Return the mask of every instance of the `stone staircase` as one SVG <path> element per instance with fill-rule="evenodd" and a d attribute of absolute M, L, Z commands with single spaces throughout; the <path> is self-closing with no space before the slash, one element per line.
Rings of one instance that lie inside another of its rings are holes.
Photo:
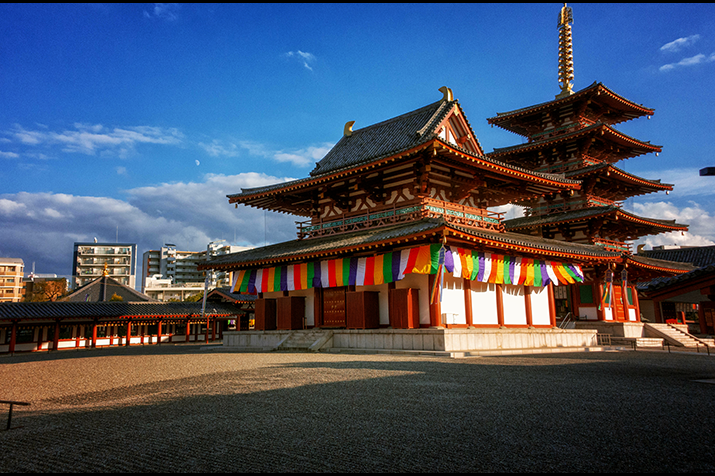
<path fill-rule="evenodd" d="M 297 352 L 316 352 L 330 343 L 332 338 L 333 333 L 331 330 L 319 329 L 310 329 L 308 330 L 294 330 L 282 341 L 278 345 L 274 350 L 278 351 Z"/>
<path fill-rule="evenodd" d="M 645 323 L 646 333 L 654 337 L 659 337 L 663 339 L 671 345 L 682 347 L 695 347 L 702 346 L 705 342 L 675 327 L 668 324 L 656 323 Z"/>

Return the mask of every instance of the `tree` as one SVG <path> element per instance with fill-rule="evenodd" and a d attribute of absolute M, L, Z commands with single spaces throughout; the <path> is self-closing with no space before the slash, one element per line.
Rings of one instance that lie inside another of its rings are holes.
<path fill-rule="evenodd" d="M 67 287 L 67 280 L 64 278 L 59 278 L 55 279 L 46 279 L 35 281 L 26 282 L 26 289 L 25 302 L 38 302 L 55 301 L 68 294 Z"/>

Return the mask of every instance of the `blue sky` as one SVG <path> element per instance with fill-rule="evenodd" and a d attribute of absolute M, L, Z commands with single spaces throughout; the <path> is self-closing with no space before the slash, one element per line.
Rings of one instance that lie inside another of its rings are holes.
<path fill-rule="evenodd" d="M 229 206 L 225 195 L 250 187 L 305 176 L 341 136 L 345 122 L 355 120 L 355 130 L 437 101 L 445 84 L 454 91 L 485 151 L 520 143 L 522 138 L 486 124 L 486 117 L 553 99 L 557 92 L 558 3 L 549 4 L 245 5 L 178 4 L 0 5 L 0 256 L 23 258 L 29 271 L 34 261 L 37 272 L 70 275 L 74 241 L 137 242 L 140 254 L 170 242 L 185 250 L 203 250 L 209 241 L 224 239 L 239 245 L 261 245 L 295 238 L 294 217 Z M 576 91 L 599 80 L 618 94 L 656 110 L 650 121 L 644 118 L 617 126 L 625 134 L 663 146 L 663 152 L 634 158 L 617 165 L 632 173 L 675 184 L 675 191 L 628 199 L 624 208 L 644 216 L 672 219 L 691 225 L 691 232 L 646 237 L 639 243 L 715 245 L 715 177 L 698 177 L 698 169 L 715 165 L 712 142 L 715 105 L 715 7 L 711 4 L 572 4 Z"/>

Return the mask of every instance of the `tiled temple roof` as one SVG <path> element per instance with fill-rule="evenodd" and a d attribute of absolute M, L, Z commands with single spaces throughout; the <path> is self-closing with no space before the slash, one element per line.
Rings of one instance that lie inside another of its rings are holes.
<path fill-rule="evenodd" d="M 641 217 L 625 211 L 619 207 L 615 206 L 605 206 L 601 207 L 589 207 L 581 209 L 550 214 L 548 215 L 523 217 L 506 220 L 503 223 L 506 229 L 520 229 L 524 228 L 570 221 L 577 221 L 601 215 L 616 213 L 624 218 L 672 229 L 687 230 L 687 225 L 678 224 L 673 220 L 664 220 Z"/>
<path fill-rule="evenodd" d="M 267 186 L 251 188 L 242 188 L 242 193 L 227 195 L 231 199 L 276 191 L 297 188 L 331 175 L 365 165 L 424 146 L 431 141 L 438 139 L 438 126 L 453 107 L 460 107 L 457 101 L 442 100 L 388 120 L 353 131 L 350 136 L 343 136 L 340 140 L 315 167 L 308 177 Z M 534 177 L 569 185 L 576 184 L 580 181 L 566 178 L 563 174 L 556 174 L 534 171 L 514 165 L 509 165 L 489 157 L 475 154 L 455 144 L 445 142 L 445 145 L 468 157 L 512 171 L 530 175 Z M 465 120 L 467 116 L 461 113 Z"/>
<path fill-rule="evenodd" d="M 0 320 L 34 318 L 38 319 L 73 318 L 117 318 L 186 317 L 201 317 L 202 302 L 195 303 L 133 302 L 41 302 L 29 303 L 21 302 L 19 303 L 0 303 Z M 218 303 L 207 303 L 205 315 L 211 317 L 231 315 L 236 315 L 238 312 L 237 308 L 230 304 Z"/>
<path fill-rule="evenodd" d="M 681 285 L 685 285 L 688 283 L 699 279 L 715 277 L 715 264 L 711 264 L 711 265 L 700 267 L 683 274 L 674 277 L 660 278 L 645 283 L 641 283 L 637 286 L 638 290 L 646 293 L 646 295 Z M 707 296 L 703 296 L 704 301 Z"/>
<path fill-rule="evenodd" d="M 586 135 L 593 132 L 601 135 L 608 134 L 613 137 L 631 145 L 634 148 L 641 148 L 648 152 L 660 152 L 663 147 L 654 145 L 649 142 L 636 139 L 616 130 L 609 125 L 601 122 L 597 122 L 586 127 L 560 135 L 540 141 L 535 141 L 508 147 L 500 148 L 496 148 L 487 155 L 493 157 L 534 149 L 533 150 L 551 147 L 556 143 L 570 140 L 577 137 Z"/>
<path fill-rule="evenodd" d="M 704 246 L 702 247 L 692 247 L 675 249 L 639 250 L 637 255 L 649 258 L 690 263 L 697 267 L 707 266 L 715 263 L 715 246 Z"/>
<path fill-rule="evenodd" d="M 123 302 L 151 302 L 157 300 L 139 292 L 131 288 L 108 276 L 102 276 L 81 287 L 69 295 L 61 299 L 62 301 L 77 302 L 94 302 L 109 301 L 114 294 L 122 298 Z"/>
<path fill-rule="evenodd" d="M 609 171 L 615 172 L 619 175 L 633 182 L 642 183 L 645 185 L 663 189 L 672 190 L 673 188 L 673 184 L 662 183 L 660 179 L 651 180 L 640 177 L 625 171 L 611 164 L 605 163 L 601 163 L 566 172 L 564 173 L 567 178 L 577 179 L 585 175 L 593 173 L 599 173 L 605 169 Z"/>
<path fill-rule="evenodd" d="M 440 218 L 429 218 L 394 226 L 368 229 L 342 234 L 331 235 L 304 240 L 295 240 L 220 256 L 200 264 L 198 269 L 223 268 L 238 268 L 258 264 L 268 264 L 282 261 L 287 262 L 308 259 L 331 254 L 356 252 L 371 246 L 405 240 L 413 238 L 448 230 L 450 235 L 461 235 L 465 237 L 473 237 L 476 241 L 489 242 L 507 249 L 523 248 L 525 252 L 570 255 L 584 259 L 617 259 L 621 253 L 606 251 L 600 246 L 565 242 L 516 233 L 507 233 L 483 229 L 472 229 L 453 225 Z"/>
<path fill-rule="evenodd" d="M 692 271 L 696 268 L 689 263 L 679 262 L 660 259 L 649 258 L 637 255 L 629 255 L 627 260 L 637 266 L 641 266 L 647 268 L 669 270 L 681 272 L 683 273 Z"/>
<path fill-rule="evenodd" d="M 499 113 L 495 116 L 487 119 L 488 123 L 493 124 L 502 125 L 500 123 L 510 119 L 558 106 L 579 100 L 583 97 L 593 94 L 604 94 L 625 109 L 633 111 L 632 115 L 652 115 L 654 110 L 635 103 L 619 95 L 612 91 L 600 82 L 594 82 L 589 86 L 566 97 L 549 101 L 503 113 Z"/>

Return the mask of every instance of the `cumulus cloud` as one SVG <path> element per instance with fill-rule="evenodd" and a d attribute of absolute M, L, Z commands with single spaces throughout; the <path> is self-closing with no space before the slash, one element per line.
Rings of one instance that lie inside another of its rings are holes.
<path fill-rule="evenodd" d="M 674 53 L 679 51 L 682 49 L 692 45 L 700 38 L 700 35 L 696 34 L 686 37 L 682 37 L 661 46 L 660 51 L 667 53 Z"/>
<path fill-rule="evenodd" d="M 10 152 L 0 151 L 0 158 L 13 159 L 21 157 L 19 155 L 19 154 L 12 152 Z"/>
<path fill-rule="evenodd" d="M 634 213 L 641 216 L 669 220 L 675 220 L 676 223 L 689 225 L 689 230 L 685 232 L 671 232 L 643 237 L 636 241 L 636 244 L 644 244 L 652 246 L 664 245 L 697 246 L 715 245 L 715 230 L 712 225 L 714 216 L 697 203 L 691 200 L 685 207 L 680 207 L 671 202 L 660 201 L 647 203 L 635 203 L 632 207 Z"/>
<path fill-rule="evenodd" d="M 150 126 L 120 127 L 109 128 L 99 124 L 94 125 L 79 123 L 75 123 L 72 129 L 67 129 L 59 132 L 42 129 L 26 129 L 17 123 L 12 129 L 3 132 L 11 141 L 25 146 L 36 147 L 58 147 L 64 152 L 94 155 L 125 157 L 134 153 L 137 146 L 143 144 L 179 145 L 185 136 L 176 128 L 163 128 Z"/>
<path fill-rule="evenodd" d="M 298 50 L 296 51 L 291 51 L 284 54 L 285 57 L 296 60 L 302 63 L 305 68 L 311 71 L 313 71 L 312 65 L 317 61 L 317 58 L 311 53 Z"/>
<path fill-rule="evenodd" d="M 201 181 L 169 183 L 126 190 L 127 200 L 56 193 L 20 193 L 0 195 L 0 255 L 22 258 L 26 263 L 36 262 L 38 271 L 66 276 L 71 275 L 73 242 L 90 241 L 96 236 L 100 241 L 115 242 L 118 226 L 119 242 L 137 243 L 139 255 L 150 249 L 156 249 L 166 242 L 175 243 L 185 250 L 203 250 L 210 241 L 224 239 L 237 244 L 252 246 L 295 239 L 295 217 L 287 215 L 266 212 L 245 206 L 236 209 L 228 203 L 226 195 L 240 192 L 242 188 L 261 186 L 290 180 L 256 173 L 246 173 L 232 176 L 208 174 Z"/>
<path fill-rule="evenodd" d="M 216 157 L 236 157 L 246 153 L 252 156 L 270 159 L 283 163 L 290 163 L 296 166 L 301 167 L 311 166 L 316 162 L 323 158 L 334 144 L 326 143 L 299 149 L 285 150 L 273 150 L 263 144 L 252 141 L 238 141 L 234 142 L 214 140 L 210 143 L 199 143 L 199 146 L 203 149 L 210 155 Z"/>

